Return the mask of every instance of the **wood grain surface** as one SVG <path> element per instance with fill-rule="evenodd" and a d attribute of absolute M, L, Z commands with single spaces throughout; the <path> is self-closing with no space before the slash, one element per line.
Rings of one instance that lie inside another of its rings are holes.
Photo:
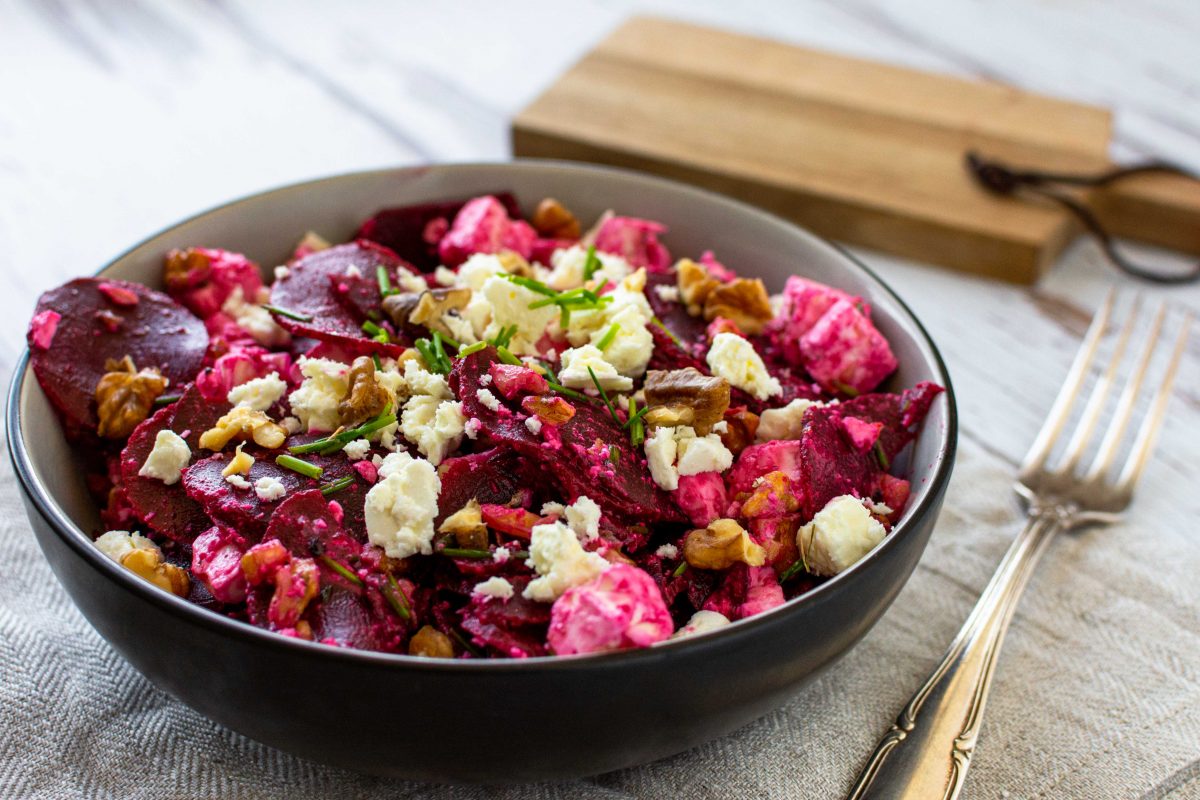
<path fill-rule="evenodd" d="M 348 170 L 434 161 L 502 160 L 509 157 L 509 119 L 632 12 L 662 14 L 901 66 L 1008 83 L 1031 91 L 1114 109 L 1111 156 L 1119 161 L 1160 155 L 1200 169 L 1200 9 L 1193 0 L 963 3 L 950 0 L 735 3 L 671 0 L 649 3 L 611 2 L 490 4 L 263 2 L 224 0 L 167 3 L 0 0 L 0 373 L 8 375 L 23 347 L 26 324 L 39 292 L 75 276 L 91 272 L 134 242 L 186 216 L 234 197 L 280 184 Z M 939 344 L 956 385 L 963 448 L 1006 469 L 1014 467 L 1038 428 L 1092 312 L 1110 286 L 1172 304 L 1172 319 L 1200 311 L 1200 286 L 1162 290 L 1113 273 L 1092 243 L 1072 245 L 1036 286 L 1020 287 L 863 250 L 854 251 L 899 292 Z M 1121 548 L 1133 574 L 1196 568 L 1200 511 L 1200 336 L 1192 336 L 1161 447 L 1134 508 L 1137 518 L 1154 522 L 1153 541 L 1130 541 L 1120 528 L 1062 543 L 1036 576 L 1008 639 L 968 797 L 1008 797 L 997 777 L 1006 754 L 1028 758 L 1028 782 L 1050 797 L 1075 774 L 1055 759 L 1055 746 L 1008 721 L 1023 711 L 1005 702 L 1028 678 L 1039 646 L 1064 646 L 1038 599 L 1071 593 L 1089 567 L 1088 548 Z M 1000 534 L 969 542 L 977 566 L 952 573 L 922 565 L 913 583 L 946 596 L 945 613 L 911 631 L 912 650 L 889 655 L 910 666 L 913 681 L 924 674 L 969 608 L 1007 542 Z M 1142 796 L 1115 789 L 1094 797 L 1195 798 L 1200 766 L 1194 759 L 1173 774 L 1146 775 L 1127 765 Z M 1128 727 L 1115 711 L 1108 726 L 1089 728 L 1098 753 L 1120 753 L 1148 731 Z M 797 774 L 848 758 L 833 733 L 797 757 Z M 1087 625 L 1104 616 L 1104 574 L 1087 582 L 1094 603 L 1060 625 Z M 1161 662 L 1196 699 L 1200 688 L 1192 665 L 1178 664 L 1167 641 Z M 1196 637 L 1195 594 L 1178 599 L 1179 637 Z M 1134 675 L 1106 675 L 1115 707 L 1140 701 L 1121 689 Z M 1131 243 L 1130 251 L 1155 264 L 1177 263 L 1178 254 Z M 891 611 L 848 662 L 900 622 Z M 39 568 L 33 562 L 0 566 L 0 582 Z M 865 721 L 867 743 L 887 724 L 883 716 Z M 901 700 L 912 686 L 880 687 Z M 946 514 L 964 514 L 952 493 Z M 1058 740 L 1049 721 L 1036 731 Z M 852 697 L 823 698 L 853 708 Z M 858 764 L 843 767 L 849 783 Z"/>

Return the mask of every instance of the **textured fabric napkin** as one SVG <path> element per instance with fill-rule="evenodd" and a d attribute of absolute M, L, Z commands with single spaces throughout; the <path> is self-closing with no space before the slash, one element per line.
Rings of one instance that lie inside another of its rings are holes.
<path fill-rule="evenodd" d="M 576 782 L 497 788 L 440 786 L 378 779 L 324 767 L 272 750 L 216 725 L 154 688 L 87 625 L 45 565 L 25 517 L 7 458 L 0 483 L 0 795 L 6 798 L 342 798 L 755 798 L 842 798 L 875 741 L 948 645 L 1021 521 L 1009 490 L 1012 468 L 966 439 L 938 528 L 913 578 L 881 621 L 857 647 L 786 705 L 737 733 L 664 761 Z M 1063 538 L 1052 546 L 1017 613 L 1000 665 L 965 795 L 969 798 L 1200 798 L 1200 555 L 1185 519 L 1174 525 L 1152 525 L 1141 515 L 1116 528 Z"/>

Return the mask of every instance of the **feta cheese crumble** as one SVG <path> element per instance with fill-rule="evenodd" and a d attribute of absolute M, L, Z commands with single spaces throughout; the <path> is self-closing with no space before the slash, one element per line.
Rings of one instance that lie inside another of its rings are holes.
<path fill-rule="evenodd" d="M 567 525 L 579 538 L 584 543 L 591 541 L 599 537 L 599 523 L 602 516 L 602 512 L 598 504 L 585 495 L 581 495 L 575 502 L 564 508 L 564 512 Z"/>
<path fill-rule="evenodd" d="M 257 411 L 266 411 L 279 401 L 287 390 L 287 383 L 281 379 L 277 372 L 272 371 L 266 376 L 249 380 L 232 388 L 227 395 L 228 402 L 234 406 L 246 406 Z"/>
<path fill-rule="evenodd" d="M 699 437 L 691 426 L 657 427 L 652 435 L 646 439 L 644 446 L 652 478 L 663 490 L 672 491 L 678 489 L 679 477 L 711 472 L 724 472 L 732 466 L 734 456 L 723 443 L 719 435 L 712 433 Z"/>
<path fill-rule="evenodd" d="M 706 361 L 714 376 L 725 378 L 732 385 L 747 392 L 760 400 L 765 400 L 772 396 L 782 394 L 782 386 L 767 370 L 762 359 L 749 341 L 742 337 L 728 332 L 723 332 L 716 335 L 709 350 Z"/>
<path fill-rule="evenodd" d="M 252 484 L 241 473 L 232 473 L 229 475 L 225 476 L 225 481 L 235 488 L 242 490 L 247 490 L 251 488 Z"/>
<path fill-rule="evenodd" d="M 815 401 L 797 398 L 781 408 L 766 409 L 762 412 L 756 434 L 756 441 L 761 443 L 766 441 L 799 439 L 803 429 L 803 417 L 808 408 L 815 406 L 820 407 L 825 404 Z"/>
<path fill-rule="evenodd" d="M 434 466 L 429 461 L 401 452 L 387 455 L 379 469 L 379 481 L 367 492 L 364 507 L 368 538 L 371 543 L 384 549 L 390 558 L 405 558 L 419 553 L 427 555 L 432 553 L 431 543 L 435 533 L 433 522 L 438 513 L 438 495 L 441 489 L 441 481 Z"/>
<path fill-rule="evenodd" d="M 367 439 L 358 439 L 348 443 L 343 447 L 343 451 L 349 460 L 354 461 L 365 459 L 370 452 L 371 444 Z"/>
<path fill-rule="evenodd" d="M 500 407 L 500 403 L 498 399 L 489 389 L 478 389 L 475 396 L 482 405 L 492 411 L 498 411 Z"/>
<path fill-rule="evenodd" d="M 190 463 L 191 451 L 184 439 L 169 429 L 157 432 L 154 445 L 138 472 L 139 476 L 161 480 L 165 485 L 172 485 L 180 481 L 182 470 Z"/>
<path fill-rule="evenodd" d="M 566 350 L 561 355 L 561 367 L 558 377 L 560 385 L 570 388 L 581 389 L 594 387 L 592 372 L 594 372 L 597 382 L 607 391 L 630 391 L 633 387 L 633 381 L 619 373 L 615 367 L 605 359 L 603 353 L 593 345 L 589 344 L 579 347 Z"/>
<path fill-rule="evenodd" d="M 494 576 L 484 581 L 475 585 L 472 593 L 480 596 L 506 600 L 510 598 L 514 595 L 514 588 L 508 580 L 499 576 Z"/>
<path fill-rule="evenodd" d="M 669 284 L 659 284 L 654 287 L 654 290 L 659 299 L 665 302 L 674 302 L 678 303 L 680 300 L 680 291 L 677 285 Z"/>
<path fill-rule="evenodd" d="M 530 558 L 525 562 L 540 575 L 528 584 L 522 594 L 525 598 L 540 602 L 553 602 L 569 588 L 585 583 L 608 569 L 609 563 L 597 553 L 585 551 L 575 533 L 563 523 L 557 522 L 535 525 L 532 529 L 531 543 L 529 548 Z"/>
<path fill-rule="evenodd" d="M 664 559 L 673 560 L 677 559 L 679 555 L 679 551 L 676 545 L 667 543 L 656 549 L 655 554 Z"/>
<path fill-rule="evenodd" d="M 536 344 L 542 337 L 549 325 L 560 313 L 554 304 L 531 309 L 530 305 L 546 297 L 494 274 L 482 284 L 480 292 L 491 305 L 492 320 L 484 334 L 484 338 L 492 338 L 507 326 L 516 326 L 516 331 L 511 340 L 508 349 L 516 354 L 537 354 Z"/>
<path fill-rule="evenodd" d="M 256 302 L 246 302 L 242 286 L 236 286 L 223 304 L 221 311 L 233 319 L 237 326 L 247 332 L 255 341 L 264 346 L 269 347 L 285 345 L 290 341 L 290 333 L 277 325 L 269 312 Z"/>
<path fill-rule="evenodd" d="M 107 531 L 93 542 L 99 551 L 117 563 L 121 563 L 124 557 L 135 550 L 144 549 L 159 551 L 158 546 L 151 540 L 139 534 L 121 530 Z"/>
<path fill-rule="evenodd" d="M 302 357 L 299 361 L 299 369 L 304 378 L 300 386 L 288 398 L 293 413 L 309 433 L 334 431 L 339 425 L 338 404 L 346 394 L 349 365 L 328 359 Z"/>
<path fill-rule="evenodd" d="M 477 418 L 468 418 L 464 424 L 464 434 L 470 439 L 475 440 L 482 429 L 482 422 Z"/>
<path fill-rule="evenodd" d="M 254 487 L 257 498 L 265 502 L 272 502 L 281 498 L 286 495 L 286 488 L 282 481 L 278 478 L 273 476 L 265 476 L 255 480 Z"/>
<path fill-rule="evenodd" d="M 842 495 L 831 500 L 813 518 L 811 522 L 799 529 L 796 536 L 797 545 L 814 575 L 832 576 L 851 566 L 882 541 L 886 533 L 884 526 L 872 516 L 861 500 L 851 495 Z"/>
<path fill-rule="evenodd" d="M 671 638 L 678 638 L 704 633 L 721 628 L 730 624 L 730 620 L 721 613 L 707 610 L 701 610 L 694 613 L 686 625 L 680 628 Z"/>
<path fill-rule="evenodd" d="M 536 435 L 540 434 L 542 427 L 542 422 L 537 416 L 529 416 L 524 422 L 525 427 L 533 434 Z"/>
<path fill-rule="evenodd" d="M 457 448 L 463 437 L 466 421 L 461 402 L 444 400 L 429 396 L 414 396 L 405 405 L 401 416 L 400 429 L 406 439 L 416 445 L 420 453 L 425 456 L 432 465 L 437 466 L 442 462 L 447 454 Z"/>
<path fill-rule="evenodd" d="M 587 249 L 578 244 L 567 248 L 561 248 L 554 251 L 550 258 L 552 268 L 544 277 L 544 282 L 552 288 L 562 291 L 576 288 L 584 284 L 584 272 L 587 262 Z M 601 266 L 593 273 L 593 280 L 598 280 L 601 285 L 608 282 L 618 283 L 633 271 L 632 266 L 620 255 L 597 251 L 596 256 Z"/>

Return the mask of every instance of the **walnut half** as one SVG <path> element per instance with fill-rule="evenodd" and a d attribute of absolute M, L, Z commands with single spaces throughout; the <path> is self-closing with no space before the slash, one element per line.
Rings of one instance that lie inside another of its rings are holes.
<path fill-rule="evenodd" d="M 471 499 L 467 504 L 444 520 L 438 530 L 441 533 L 454 535 L 457 545 L 462 548 L 485 550 L 488 546 L 488 533 L 487 528 L 481 517 L 481 507 L 477 499 Z"/>
<path fill-rule="evenodd" d="M 532 225 L 540 235 L 547 238 L 566 239 L 578 239 L 581 233 L 581 226 L 577 217 L 558 201 L 553 198 L 547 197 L 540 202 L 531 220 Z"/>
<path fill-rule="evenodd" d="M 733 519 L 717 519 L 706 528 L 691 531 L 686 537 L 684 543 L 684 556 L 690 566 L 701 569 L 724 570 L 739 562 L 752 566 L 763 566 L 766 556 L 764 549 L 752 540 L 746 530 Z"/>
<path fill-rule="evenodd" d="M 689 314 L 703 317 L 707 322 L 722 317 L 733 321 L 740 330 L 749 335 L 757 335 L 773 317 L 768 295 L 762 280 L 741 278 L 725 283 L 713 278 L 703 266 L 689 259 L 682 259 L 676 265 L 676 278 L 681 297 Z"/>
<path fill-rule="evenodd" d="M 467 288 L 439 288 L 417 293 L 403 293 L 387 296 L 383 301 L 383 308 L 395 325 L 402 328 L 409 324 L 422 326 L 446 336 L 454 336 L 444 320 L 445 316 L 453 311 L 458 311 L 465 308 L 471 300 L 472 292 Z"/>
<path fill-rule="evenodd" d="M 131 358 L 127 355 L 119 362 L 109 359 L 105 365 L 106 374 L 98 381 L 95 393 L 99 423 L 97 432 L 101 437 L 119 439 L 128 437 L 135 427 L 149 416 L 155 401 L 166 388 L 169 382 L 156 368 L 137 370 Z"/>
<path fill-rule="evenodd" d="M 394 403 L 395 398 L 389 390 L 380 384 L 377 376 L 373 359 L 368 356 L 359 356 L 353 362 L 347 376 L 347 392 L 338 405 L 339 418 L 344 425 L 350 425 L 376 417 Z"/>
<path fill-rule="evenodd" d="M 730 402 L 730 385 L 727 379 L 705 375 L 692 366 L 682 369 L 666 371 L 652 370 L 647 373 L 644 385 L 644 396 L 648 410 L 644 419 L 647 425 L 662 427 L 685 425 L 695 428 L 698 435 L 706 435 L 716 423 L 722 420 Z"/>

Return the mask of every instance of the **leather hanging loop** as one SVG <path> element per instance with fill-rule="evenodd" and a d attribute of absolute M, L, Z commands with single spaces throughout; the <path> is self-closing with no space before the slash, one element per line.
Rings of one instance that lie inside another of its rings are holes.
<path fill-rule="evenodd" d="M 1173 174 L 1200 181 L 1200 176 L 1176 165 L 1161 161 L 1153 161 L 1091 174 L 1074 174 L 1015 169 L 998 161 L 986 159 L 976 152 L 967 152 L 965 160 L 967 169 L 984 189 L 999 196 L 1019 196 L 1023 193 L 1049 200 L 1059 205 L 1076 217 L 1090 234 L 1097 240 L 1109 261 L 1120 270 L 1139 279 L 1161 284 L 1176 285 L 1190 283 L 1200 278 L 1200 261 L 1183 273 L 1164 272 L 1138 264 L 1121 253 L 1112 237 L 1087 205 L 1057 188 L 1071 186 L 1096 188 L 1105 186 L 1130 176 L 1146 174 Z"/>

